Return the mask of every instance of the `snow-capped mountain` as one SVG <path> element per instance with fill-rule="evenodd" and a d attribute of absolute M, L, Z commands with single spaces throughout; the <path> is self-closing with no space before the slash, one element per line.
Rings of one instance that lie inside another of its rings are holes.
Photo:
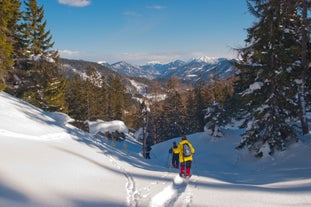
<path fill-rule="evenodd" d="M 204 56 L 197 58 L 193 58 L 191 62 L 193 61 L 197 62 L 208 63 L 213 64 L 217 62 L 218 62 L 219 58 L 213 57 Z"/>
<path fill-rule="evenodd" d="M 151 74 L 147 71 L 142 70 L 140 66 L 135 66 L 128 63 L 124 61 L 120 61 L 120 62 L 115 63 L 109 66 L 113 69 L 113 70 L 119 73 L 124 74 L 128 76 L 141 77 L 150 79 L 154 79 L 153 78 L 152 74 Z"/>
<path fill-rule="evenodd" d="M 168 71 L 173 71 L 182 66 L 186 63 L 185 62 L 181 60 L 177 60 L 166 64 L 155 63 L 151 63 L 141 66 L 141 67 L 144 71 L 148 71 L 152 73 L 155 78 L 159 77 L 161 78 L 163 74 L 167 72 Z"/>
<path fill-rule="evenodd" d="M 207 81 L 220 80 L 225 79 L 235 74 L 238 70 L 230 63 L 236 61 L 233 59 L 219 58 L 203 57 L 198 58 L 194 58 L 187 62 L 181 60 L 177 60 L 166 64 L 154 63 L 150 63 L 145 65 L 139 66 L 134 66 L 130 64 L 123 61 L 112 64 L 111 68 L 117 72 L 131 76 L 138 77 L 142 77 L 150 79 L 159 78 L 169 78 L 173 76 L 176 76 L 184 80 L 195 82 L 200 78 L 202 78 Z"/>
<path fill-rule="evenodd" d="M 233 75 L 237 72 L 237 70 L 232 64 L 235 60 L 231 60 L 224 58 L 211 58 L 207 59 L 199 58 L 198 59 L 194 59 L 191 61 L 182 66 L 177 70 L 172 72 L 170 71 L 165 75 L 168 77 L 174 75 L 184 80 L 188 80 L 196 82 L 198 79 L 202 78 L 207 81 L 223 80 Z"/>

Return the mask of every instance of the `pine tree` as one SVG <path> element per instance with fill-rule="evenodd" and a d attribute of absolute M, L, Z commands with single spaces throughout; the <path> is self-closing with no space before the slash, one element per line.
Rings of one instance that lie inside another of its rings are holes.
<path fill-rule="evenodd" d="M 211 135 L 215 137 L 222 137 L 223 135 L 223 134 L 220 129 L 220 127 L 224 125 L 226 122 L 225 115 L 225 111 L 223 107 L 216 101 L 212 101 L 209 105 L 207 109 L 206 108 L 205 113 L 206 111 L 204 119 L 206 124 L 205 125 L 205 130 L 203 131 L 206 131 Z"/>
<path fill-rule="evenodd" d="M 245 132 L 241 143 L 238 148 L 246 147 L 257 156 L 262 156 L 263 154 L 261 147 L 269 145 L 270 149 L 268 153 L 273 154 L 275 150 L 285 150 L 288 145 L 298 139 L 294 128 L 288 124 L 289 115 L 292 109 L 297 107 L 287 96 L 292 97 L 290 82 L 291 73 L 288 69 L 296 58 L 293 54 L 296 48 L 295 39 L 288 31 L 281 27 L 287 27 L 289 22 L 285 13 L 288 9 L 288 1 L 284 0 L 272 0 L 268 1 L 250 0 L 248 3 L 251 13 L 260 20 L 254 26 L 248 29 L 248 38 L 246 39 L 247 47 L 240 49 L 242 59 L 238 65 L 237 65 L 241 72 L 239 83 L 245 85 L 239 88 L 245 90 L 240 93 L 248 102 L 250 109 L 251 119 Z"/>
<path fill-rule="evenodd" d="M 44 7 L 38 5 L 36 0 L 24 1 L 26 11 L 23 14 L 22 32 L 24 41 L 27 45 L 27 49 L 29 54 L 34 57 L 38 55 L 44 55 L 44 57 L 49 57 L 56 58 L 57 53 L 50 51 L 54 44 L 52 41 L 52 36 L 49 30 L 46 30 L 47 21 L 44 18 Z"/>
<path fill-rule="evenodd" d="M 167 97 L 164 102 L 163 106 L 164 116 L 164 120 L 166 124 L 166 128 L 167 132 L 165 133 L 167 138 L 171 138 L 173 137 L 180 136 L 185 133 L 185 128 L 184 130 L 185 122 L 185 112 L 182 100 L 181 95 L 178 91 L 180 85 L 179 80 L 174 77 L 170 79 L 169 79 L 167 83 Z"/>
<path fill-rule="evenodd" d="M 44 77 L 46 81 L 43 82 L 42 93 L 43 93 L 44 105 L 46 105 L 42 108 L 48 111 L 56 111 L 67 112 L 67 105 L 65 99 L 65 92 L 67 81 L 64 75 L 60 73 L 58 67 L 59 69 L 58 64 L 51 63 L 49 62 L 44 61 L 41 63 L 41 67 L 44 68 Z"/>
<path fill-rule="evenodd" d="M 148 114 L 148 131 L 150 132 L 152 139 L 155 143 L 158 143 L 162 141 L 164 136 L 162 125 L 163 126 L 161 121 L 163 117 L 163 112 L 161 111 L 157 108 L 159 105 L 150 105 L 150 110 Z M 140 123 L 140 126 L 142 126 L 142 123 Z M 140 118 L 139 120 L 141 120 Z M 141 118 L 141 115 L 140 116 Z"/>
<path fill-rule="evenodd" d="M 197 116 L 196 116 L 198 111 L 196 105 L 197 107 L 196 101 L 194 98 L 194 94 L 192 90 L 187 93 L 187 94 L 185 106 L 186 119 L 185 122 L 185 134 L 191 134 L 197 131 L 199 124 L 199 122 Z"/>
<path fill-rule="evenodd" d="M 194 89 L 194 98 L 195 102 L 193 106 L 195 111 L 194 110 L 195 119 L 197 124 L 195 128 L 195 132 L 203 131 L 205 123 L 204 120 L 204 111 L 210 99 L 210 98 L 206 93 L 207 90 L 206 90 L 208 86 L 202 85 Z"/>
<path fill-rule="evenodd" d="M 46 31 L 46 20 L 44 20 L 44 11 L 43 6 L 39 7 L 36 0 L 30 0 L 28 1 L 24 1 L 25 7 L 25 11 L 23 15 L 21 26 L 18 31 L 17 38 L 20 43 L 15 45 L 21 45 L 21 50 L 16 50 L 16 55 L 21 55 L 20 57 L 16 57 L 17 61 L 16 63 L 17 73 L 16 75 L 22 80 L 22 84 L 17 87 L 14 93 L 19 97 L 37 106 L 46 110 L 52 111 L 56 110 L 61 111 L 66 111 L 65 98 L 64 99 L 65 91 L 65 86 L 66 82 L 64 77 L 59 70 L 58 60 L 59 60 L 57 52 L 51 50 L 54 43 L 51 43 L 52 36 L 50 35 L 50 31 Z M 24 57 L 30 57 L 30 59 L 22 58 Z"/>
<path fill-rule="evenodd" d="M 88 108 L 87 112 L 88 116 L 88 120 L 92 121 L 100 118 L 100 114 L 102 109 L 100 106 L 100 98 L 99 98 L 101 95 L 100 91 L 100 87 L 103 85 L 101 76 L 96 69 L 92 66 L 88 66 L 86 74 L 87 74 L 86 83 L 85 81 L 86 87 L 86 91 L 87 97 L 86 95 L 87 103 L 87 108 Z"/>
<path fill-rule="evenodd" d="M 83 121 L 87 120 L 87 110 L 88 112 L 87 103 L 87 99 L 84 97 L 87 97 L 85 87 L 86 83 L 82 81 L 78 75 L 75 75 L 74 77 L 68 80 L 68 84 L 66 86 L 65 94 L 66 102 L 68 105 L 68 115 L 73 118 L 79 121 Z"/>
<path fill-rule="evenodd" d="M 120 77 L 117 76 L 113 77 L 111 76 L 108 81 L 109 87 L 109 98 L 108 96 L 109 108 L 110 118 L 116 120 L 122 120 L 124 111 L 126 109 L 124 108 L 125 102 L 125 88 L 121 81 Z"/>
<path fill-rule="evenodd" d="M 0 91 L 4 90 L 6 87 L 6 76 L 9 70 L 10 70 L 14 63 L 13 59 L 15 38 L 14 40 L 15 29 L 20 17 L 20 13 L 19 11 L 20 5 L 19 1 L 15 0 L 2 0 L 0 3 Z"/>
<path fill-rule="evenodd" d="M 107 109 L 108 111 L 108 103 L 107 99 L 108 95 L 108 87 L 106 81 L 106 79 L 103 75 L 101 78 L 101 88 L 100 86 L 97 99 L 98 115 L 98 119 L 107 120 L 108 120 Z"/>

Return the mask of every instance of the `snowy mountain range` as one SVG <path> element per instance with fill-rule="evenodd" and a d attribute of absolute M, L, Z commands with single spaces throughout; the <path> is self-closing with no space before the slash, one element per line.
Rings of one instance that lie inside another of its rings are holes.
<path fill-rule="evenodd" d="M 155 62 L 146 64 L 141 66 L 136 65 L 132 65 L 124 61 L 121 61 L 116 63 L 110 64 L 106 62 L 94 62 L 79 60 L 61 59 L 61 69 L 67 77 L 72 77 L 77 74 L 83 78 L 87 77 L 87 72 L 88 68 L 95 68 L 100 75 L 107 78 L 109 77 L 118 75 L 129 93 L 134 94 L 141 94 L 142 88 L 152 87 L 152 81 L 156 81 L 159 79 L 167 79 L 173 76 L 175 76 L 185 81 L 186 85 L 189 83 L 194 84 L 201 79 L 208 83 L 209 82 L 227 79 L 239 71 L 231 64 L 237 60 L 232 59 L 220 58 L 200 57 L 202 58 L 194 58 L 187 62 L 180 60 L 176 60 L 166 64 L 155 63 Z"/>
<path fill-rule="evenodd" d="M 222 58 L 199 57 L 201 58 L 194 58 L 187 62 L 180 60 L 176 60 L 172 62 L 165 64 L 155 63 L 151 63 L 144 65 L 140 66 L 136 65 L 132 65 L 124 61 L 122 61 L 109 65 L 108 66 L 118 73 L 124 74 L 130 76 L 137 77 L 141 77 L 150 79 L 161 78 L 169 78 L 173 76 L 179 77 L 180 79 L 188 81 L 195 82 L 199 79 L 202 78 L 207 81 L 222 80 L 227 78 L 233 75 L 239 71 L 231 64 L 237 60 L 232 59 Z M 104 66 L 107 66 L 106 62 Z"/>

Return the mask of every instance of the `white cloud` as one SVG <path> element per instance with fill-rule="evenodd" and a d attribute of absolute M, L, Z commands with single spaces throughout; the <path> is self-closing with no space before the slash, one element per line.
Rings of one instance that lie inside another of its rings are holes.
<path fill-rule="evenodd" d="M 74 57 L 80 54 L 80 52 L 79 51 L 65 50 L 59 50 L 60 56 L 63 57 Z"/>
<path fill-rule="evenodd" d="M 82 7 L 88 6 L 91 2 L 91 0 L 58 0 L 59 3 L 71 6 Z"/>
<path fill-rule="evenodd" d="M 150 5 L 152 6 L 147 6 L 148 10 L 149 9 L 162 10 L 166 8 L 165 6 L 157 5 Z"/>

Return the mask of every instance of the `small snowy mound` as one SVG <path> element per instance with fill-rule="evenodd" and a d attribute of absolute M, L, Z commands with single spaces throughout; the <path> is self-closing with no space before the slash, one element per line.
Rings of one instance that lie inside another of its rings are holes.
<path fill-rule="evenodd" d="M 89 126 L 89 131 L 90 133 L 95 135 L 96 134 L 99 132 L 104 132 L 102 133 L 109 132 L 113 132 L 117 131 L 119 132 L 128 133 L 128 129 L 124 123 L 123 121 L 116 120 L 107 122 L 102 120 L 98 120 L 93 122 L 91 121 L 88 122 Z"/>

